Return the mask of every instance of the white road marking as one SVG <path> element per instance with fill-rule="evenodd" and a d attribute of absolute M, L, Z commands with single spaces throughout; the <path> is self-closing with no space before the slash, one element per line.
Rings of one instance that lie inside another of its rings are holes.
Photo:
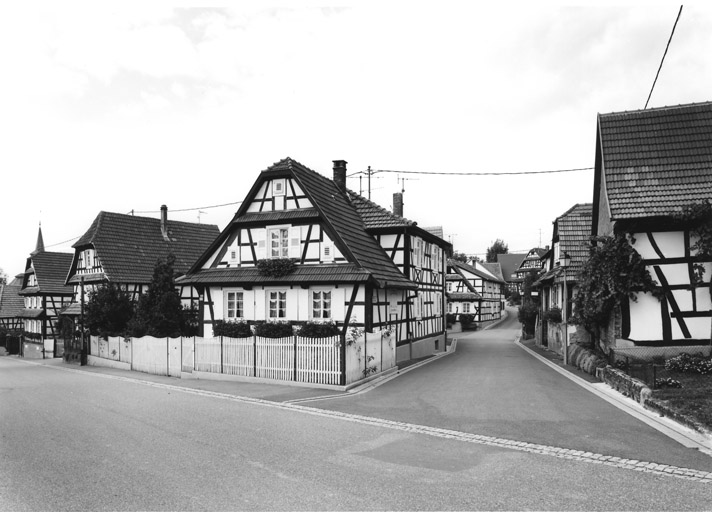
<path fill-rule="evenodd" d="M 712 473 L 699 470 L 624 458 L 552 446 L 543 445 L 463 432 L 340 412 L 324 410 L 295 404 L 275 402 L 262 399 L 232 395 L 224 393 L 201 390 L 113 375 L 89 372 L 58 366 L 40 365 L 49 368 L 88 375 L 190 394 L 247 404 L 256 405 L 345 421 L 406 432 L 501 448 L 601 465 L 706 483 L 712 483 Z"/>

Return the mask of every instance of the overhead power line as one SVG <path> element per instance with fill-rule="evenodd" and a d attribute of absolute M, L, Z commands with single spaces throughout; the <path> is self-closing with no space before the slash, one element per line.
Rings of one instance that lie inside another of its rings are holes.
<path fill-rule="evenodd" d="M 683 9 L 683 5 L 681 5 L 674 24 L 668 41 L 663 55 L 658 69 L 653 83 L 649 94 L 645 104 L 644 111 L 647 107 L 651 97 L 659 75 L 663 65 L 663 63 L 674 34 L 676 26 L 678 22 Z"/>
<path fill-rule="evenodd" d="M 216 205 L 204 206 L 190 208 L 178 209 L 173 209 L 169 211 L 173 212 L 186 212 L 200 210 L 216 208 L 240 204 L 244 201 L 236 201 L 238 202 L 233 202 Z M 132 210 L 127 213 L 130 214 L 142 214 L 159 213 L 161 210 L 138 211 Z"/>
<path fill-rule="evenodd" d="M 497 176 L 520 175 L 532 175 L 557 173 L 574 172 L 594 169 L 594 167 L 586 167 L 582 168 L 577 168 L 553 170 L 541 171 L 526 171 L 504 172 L 450 172 L 428 171 L 414 171 L 392 170 L 379 170 L 375 172 L 407 174 L 434 175 L 450 175 L 473 176 Z"/>

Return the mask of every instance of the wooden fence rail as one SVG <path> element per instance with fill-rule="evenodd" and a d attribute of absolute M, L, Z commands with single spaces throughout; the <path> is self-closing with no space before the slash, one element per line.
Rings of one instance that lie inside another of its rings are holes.
<path fill-rule="evenodd" d="M 364 334 L 359 340 L 351 340 L 344 347 L 340 336 L 321 338 L 306 338 L 295 336 L 280 338 L 266 338 L 254 336 L 244 338 L 214 337 L 157 338 L 146 336 L 139 338 L 126 338 L 122 337 L 103 339 L 93 335 L 90 339 L 90 354 L 95 357 L 128 363 L 132 370 L 158 375 L 179 376 L 183 373 L 201 372 L 318 384 L 337 385 L 350 384 L 395 366 L 395 342 L 382 332 Z M 345 357 L 346 374 L 342 375 L 342 361 Z"/>

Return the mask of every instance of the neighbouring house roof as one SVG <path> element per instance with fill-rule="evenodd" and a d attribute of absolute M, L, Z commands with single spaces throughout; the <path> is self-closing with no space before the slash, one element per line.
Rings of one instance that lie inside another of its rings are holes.
<path fill-rule="evenodd" d="M 496 277 L 503 282 L 505 282 L 502 269 L 501 264 L 497 262 L 492 262 L 488 263 L 486 262 L 482 262 L 481 265 Z"/>
<path fill-rule="evenodd" d="M 175 255 L 174 272 L 179 275 L 186 272 L 220 233 L 216 225 L 192 223 L 172 220 L 166 220 L 169 240 L 164 239 L 161 228 L 161 219 L 136 216 L 102 211 L 97 216 L 88 230 L 72 247 L 79 250 L 92 246 L 101 264 L 105 278 L 113 282 L 126 283 L 150 283 L 156 263 L 160 259 L 164 259 L 170 254 Z M 79 276 L 73 275 L 68 282 L 78 282 Z"/>
<path fill-rule="evenodd" d="M 442 247 L 450 248 L 451 244 L 442 238 L 442 228 L 422 228 L 418 226 L 416 222 L 397 215 L 352 191 L 348 190 L 347 193 L 351 204 L 355 207 L 367 230 L 377 232 L 397 228 L 407 228 L 412 232 L 431 242 L 435 242 Z"/>
<path fill-rule="evenodd" d="M 424 230 L 444 240 L 444 234 L 443 227 L 441 226 L 433 226 L 431 227 L 423 227 Z"/>
<path fill-rule="evenodd" d="M 462 271 L 465 271 L 475 275 L 485 280 L 495 282 L 504 283 L 504 281 L 487 272 L 482 271 L 473 266 L 454 259 L 448 259 L 448 266 L 452 267 L 454 271 L 463 276 Z"/>
<path fill-rule="evenodd" d="M 516 278 L 512 278 L 512 274 L 514 274 L 524 259 L 527 255 L 527 253 L 511 253 L 507 254 L 497 254 L 497 262 L 500 264 L 503 276 L 505 281 L 509 282 L 518 280 Z"/>
<path fill-rule="evenodd" d="M 707 102 L 644 110 L 603 114 L 598 115 L 598 132 L 600 156 L 596 161 L 595 196 L 594 203 L 598 209 L 600 193 L 606 194 L 612 220 L 665 216 L 670 216 L 680 212 L 685 205 L 712 200 L 712 102 Z"/>
<path fill-rule="evenodd" d="M 0 285 L 0 318 L 15 318 L 19 317 L 21 312 L 24 308 L 24 299 L 19 294 L 21 288 L 21 284 L 18 284 L 16 279 L 12 283 L 4 285 Z"/>
<path fill-rule="evenodd" d="M 293 177 L 315 207 L 311 209 L 311 214 L 318 213 L 320 218 L 326 223 L 326 229 L 343 255 L 359 272 L 353 273 L 357 281 L 364 277 L 363 271 L 380 286 L 415 289 L 417 285 L 402 274 L 375 239 L 367 232 L 365 223 L 351 198 L 354 194 L 350 191 L 342 192 L 333 180 L 327 178 L 290 158 L 284 158 L 261 173 L 252 189 L 248 194 L 248 198 L 255 193 L 258 184 L 276 174 L 282 176 L 288 175 Z M 294 218 L 294 211 L 246 213 L 249 201 L 245 200 L 227 228 L 223 231 L 213 244 L 193 266 L 186 281 L 196 283 L 208 276 L 216 276 L 215 271 L 199 270 L 205 261 L 231 233 L 236 225 L 240 225 L 248 215 L 251 221 L 273 222 Z M 292 276 L 300 276 L 303 280 L 311 280 L 313 276 L 295 272 Z M 386 222 L 385 216 L 376 211 L 373 222 L 376 223 L 376 212 L 381 222 Z M 403 224 L 411 221 L 401 220 Z M 300 264 L 299 268 L 309 266 Z"/>
<path fill-rule="evenodd" d="M 571 261 L 569 267 L 573 274 L 578 271 L 589 256 L 589 240 L 591 231 L 592 215 L 592 204 L 589 203 L 585 204 L 577 204 L 556 219 L 555 224 L 556 235 L 558 235 L 559 253 L 561 256 L 566 251 Z"/>
<path fill-rule="evenodd" d="M 526 255 L 522 260 L 519 266 L 516 271 L 519 272 L 538 272 L 541 268 L 542 264 L 540 259 L 550 250 L 547 248 L 532 248 Z M 534 262 L 536 265 L 529 267 L 524 266 L 529 262 Z"/>
<path fill-rule="evenodd" d="M 73 293 L 73 287 L 65 285 L 65 281 L 71 266 L 73 256 L 71 253 L 51 252 L 46 251 L 32 254 L 27 260 L 25 275 L 23 282 L 23 287 L 20 292 L 21 295 L 43 294 L 44 295 L 65 295 Z M 28 276 L 34 273 L 36 280 L 36 286 L 27 286 Z"/>

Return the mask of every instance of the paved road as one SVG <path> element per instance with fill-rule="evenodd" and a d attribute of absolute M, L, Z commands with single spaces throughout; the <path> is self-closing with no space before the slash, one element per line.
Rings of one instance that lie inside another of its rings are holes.
<path fill-rule="evenodd" d="M 456 352 L 360 396 L 297 405 L 240 397 L 245 385 L 223 383 L 232 393 L 201 390 L 199 383 L 167 378 L 136 380 L 137 374 L 31 364 L 12 358 L 0 358 L 0 510 L 183 510 L 406 509 L 410 510 L 537 509 L 594 510 L 709 509 L 712 502 L 712 482 L 706 473 L 687 472 L 693 480 L 666 475 L 660 470 L 646 472 L 596 463 L 586 456 L 556 457 L 551 450 L 566 443 L 577 450 L 590 443 L 597 453 L 627 453 L 622 441 L 607 441 L 613 451 L 605 451 L 597 428 L 613 429 L 613 439 L 624 437 L 635 444 L 630 453 L 639 453 L 641 460 L 654 460 L 656 450 L 667 463 L 686 468 L 709 469 L 707 459 L 670 445 L 670 441 L 626 418 L 613 418 L 618 409 L 600 406 L 587 394 L 581 395 L 551 375 L 535 378 L 545 367 L 512 344 L 507 329 L 462 338 Z M 551 395 L 536 399 L 548 378 L 574 401 L 590 402 L 573 409 L 582 419 L 567 417 Z M 506 437 L 546 442 L 537 454 L 530 444 L 507 445 Z M 457 372 L 468 375 L 463 385 L 453 385 Z M 526 399 L 531 404 L 521 410 L 506 410 Z M 664 445 L 643 452 L 644 440 Z M 493 365 L 476 364 L 490 351 Z M 497 398 L 496 383 L 510 382 Z M 581 429 L 583 442 L 576 442 L 575 430 Z M 586 427 L 587 420 L 597 419 L 596 428 Z M 631 430 L 641 443 L 622 434 Z M 455 428 L 461 432 L 446 432 L 436 427 Z"/>
<path fill-rule="evenodd" d="M 513 342 L 519 327 L 514 314 L 495 329 L 454 335 L 458 338 L 456 352 L 401 376 L 367 393 L 353 397 L 317 402 L 308 402 L 310 406 L 405 422 L 421 424 L 488 436 L 612 456 L 712 471 L 712 456 L 687 448 L 587 391 L 539 361 Z"/>

